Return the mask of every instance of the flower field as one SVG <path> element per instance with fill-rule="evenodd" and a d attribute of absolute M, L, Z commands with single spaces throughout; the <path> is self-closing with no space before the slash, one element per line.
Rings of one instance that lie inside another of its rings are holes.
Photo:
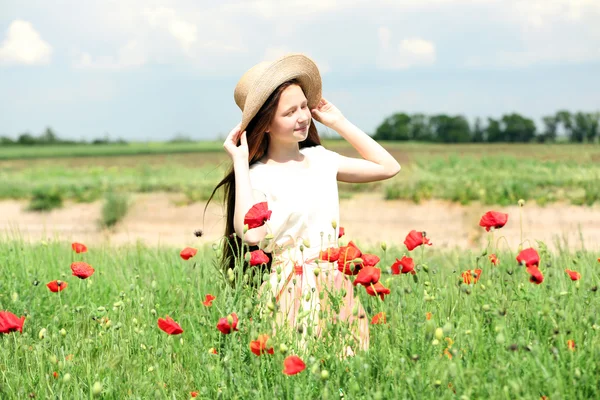
<path fill-rule="evenodd" d="M 258 254 L 239 254 L 236 270 L 224 273 L 215 266 L 219 248 L 198 241 L 198 246 L 185 248 L 98 247 L 91 243 L 68 243 L 57 240 L 30 244 L 14 237 L 0 241 L 0 396 L 4 398 L 209 399 L 307 399 L 433 399 L 520 398 L 543 399 L 599 398 L 600 355 L 599 284 L 600 255 L 596 250 L 553 253 L 534 238 L 521 238 L 521 248 L 508 248 L 501 234 L 507 218 L 518 220 L 520 216 L 491 212 L 481 216 L 480 227 L 488 238 L 488 246 L 475 252 L 436 250 L 436 231 L 420 232 L 419 227 L 399 234 L 406 238 L 402 247 L 381 246 L 369 250 L 352 241 L 352 231 L 341 236 L 339 248 L 323 249 L 320 259 L 332 262 L 352 281 L 370 322 L 370 350 L 347 357 L 344 352 L 350 328 L 342 322 L 328 324 L 324 337 L 314 338 L 309 332 L 279 331 L 273 336 L 272 325 L 277 306 L 260 298 L 256 286 L 267 277 L 258 272 L 265 260 Z M 247 262 L 247 274 L 240 267 Z"/>

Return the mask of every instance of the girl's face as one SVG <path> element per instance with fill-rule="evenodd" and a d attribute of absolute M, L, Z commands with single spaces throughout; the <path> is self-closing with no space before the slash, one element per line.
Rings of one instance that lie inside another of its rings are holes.
<path fill-rule="evenodd" d="M 271 141 L 290 143 L 299 143 L 307 138 L 312 116 L 307 104 L 307 100 L 300 86 L 296 85 L 289 85 L 281 94 L 275 115 L 268 128 L 267 133 L 269 133 Z"/>

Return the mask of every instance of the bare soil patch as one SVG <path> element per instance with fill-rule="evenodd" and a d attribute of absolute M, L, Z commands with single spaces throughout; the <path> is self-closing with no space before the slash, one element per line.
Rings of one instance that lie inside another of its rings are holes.
<path fill-rule="evenodd" d="M 26 211 L 27 202 L 14 200 L 0 201 L 0 232 L 6 237 L 22 237 L 26 240 L 35 241 L 53 238 L 91 243 L 103 242 L 112 245 L 120 245 L 141 242 L 150 246 L 160 245 L 180 247 L 190 245 L 198 246 L 202 243 L 210 244 L 218 240 L 223 233 L 224 225 L 224 212 L 220 205 L 214 201 L 207 209 L 203 225 L 204 203 L 179 206 L 183 195 L 164 193 L 134 194 L 131 208 L 125 219 L 112 230 L 101 230 L 98 225 L 102 205 L 100 201 L 88 204 L 66 202 L 64 208 L 45 213 Z M 485 245 L 486 236 L 484 230 L 478 226 L 479 217 L 488 210 L 500 211 L 510 213 L 507 225 L 495 234 L 495 238 L 506 237 L 498 243 L 501 248 L 508 246 L 515 251 L 520 240 L 519 206 L 492 207 L 475 204 L 467 206 L 436 200 L 416 204 L 405 201 L 386 201 L 377 193 L 359 193 L 352 198 L 340 200 L 341 223 L 348 236 L 363 246 L 378 245 L 383 241 L 391 245 L 401 246 L 406 234 L 412 229 L 425 231 L 437 248 L 477 249 Z M 582 241 L 588 250 L 596 251 L 600 249 L 600 206 L 588 207 L 563 204 L 553 204 L 542 207 L 527 203 L 523 209 L 523 239 L 536 246 L 535 240 L 542 240 L 552 249 L 562 246 L 573 250 L 582 248 Z M 204 235 L 199 239 L 194 236 L 194 230 L 203 229 Z"/>

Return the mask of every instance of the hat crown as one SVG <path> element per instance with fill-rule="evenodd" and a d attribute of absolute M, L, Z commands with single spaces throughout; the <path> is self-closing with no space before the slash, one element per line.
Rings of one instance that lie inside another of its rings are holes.
<path fill-rule="evenodd" d="M 243 111 L 246 101 L 249 92 L 254 85 L 260 78 L 268 68 L 271 64 L 271 62 L 263 61 L 248 70 L 240 79 L 235 89 L 234 93 L 234 97 L 235 101 L 239 108 Z"/>

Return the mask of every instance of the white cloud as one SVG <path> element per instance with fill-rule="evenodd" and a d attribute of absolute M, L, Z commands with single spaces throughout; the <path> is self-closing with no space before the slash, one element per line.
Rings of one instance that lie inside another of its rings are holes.
<path fill-rule="evenodd" d="M 274 47 L 268 47 L 265 51 L 262 60 L 267 61 L 273 61 L 287 54 L 292 53 L 302 53 L 306 55 L 312 59 L 318 67 L 319 71 L 322 76 L 332 71 L 330 64 L 326 61 L 315 57 L 307 52 L 302 51 L 297 49 L 293 51 L 286 47 Z"/>
<path fill-rule="evenodd" d="M 39 33 L 35 30 L 30 22 L 21 20 L 15 20 L 10 25 L 7 32 L 7 37 L 3 42 L 0 48 L 0 64 L 19 64 L 30 65 L 47 64 L 51 61 L 52 47 L 40 37 Z"/>
<path fill-rule="evenodd" d="M 173 8 L 160 7 L 153 9 L 144 9 L 143 14 L 152 28 L 166 30 L 172 37 L 176 39 L 182 49 L 187 55 L 191 55 L 192 46 L 198 41 L 198 30 L 196 25 L 179 17 Z"/>
<path fill-rule="evenodd" d="M 85 52 L 81 54 L 79 59 L 74 63 L 74 68 L 97 69 L 118 70 L 138 67 L 146 63 L 145 51 L 136 40 L 132 40 L 122 47 L 119 50 L 117 57 L 107 56 L 94 58 L 89 53 Z"/>
<path fill-rule="evenodd" d="M 377 64 L 380 69 L 405 69 L 413 67 L 434 65 L 436 59 L 436 49 L 435 44 L 431 41 L 416 37 L 402 39 L 398 45 L 394 45 L 392 41 L 392 33 L 388 27 L 383 26 L 378 29 L 379 45 L 379 53 L 377 59 Z"/>

